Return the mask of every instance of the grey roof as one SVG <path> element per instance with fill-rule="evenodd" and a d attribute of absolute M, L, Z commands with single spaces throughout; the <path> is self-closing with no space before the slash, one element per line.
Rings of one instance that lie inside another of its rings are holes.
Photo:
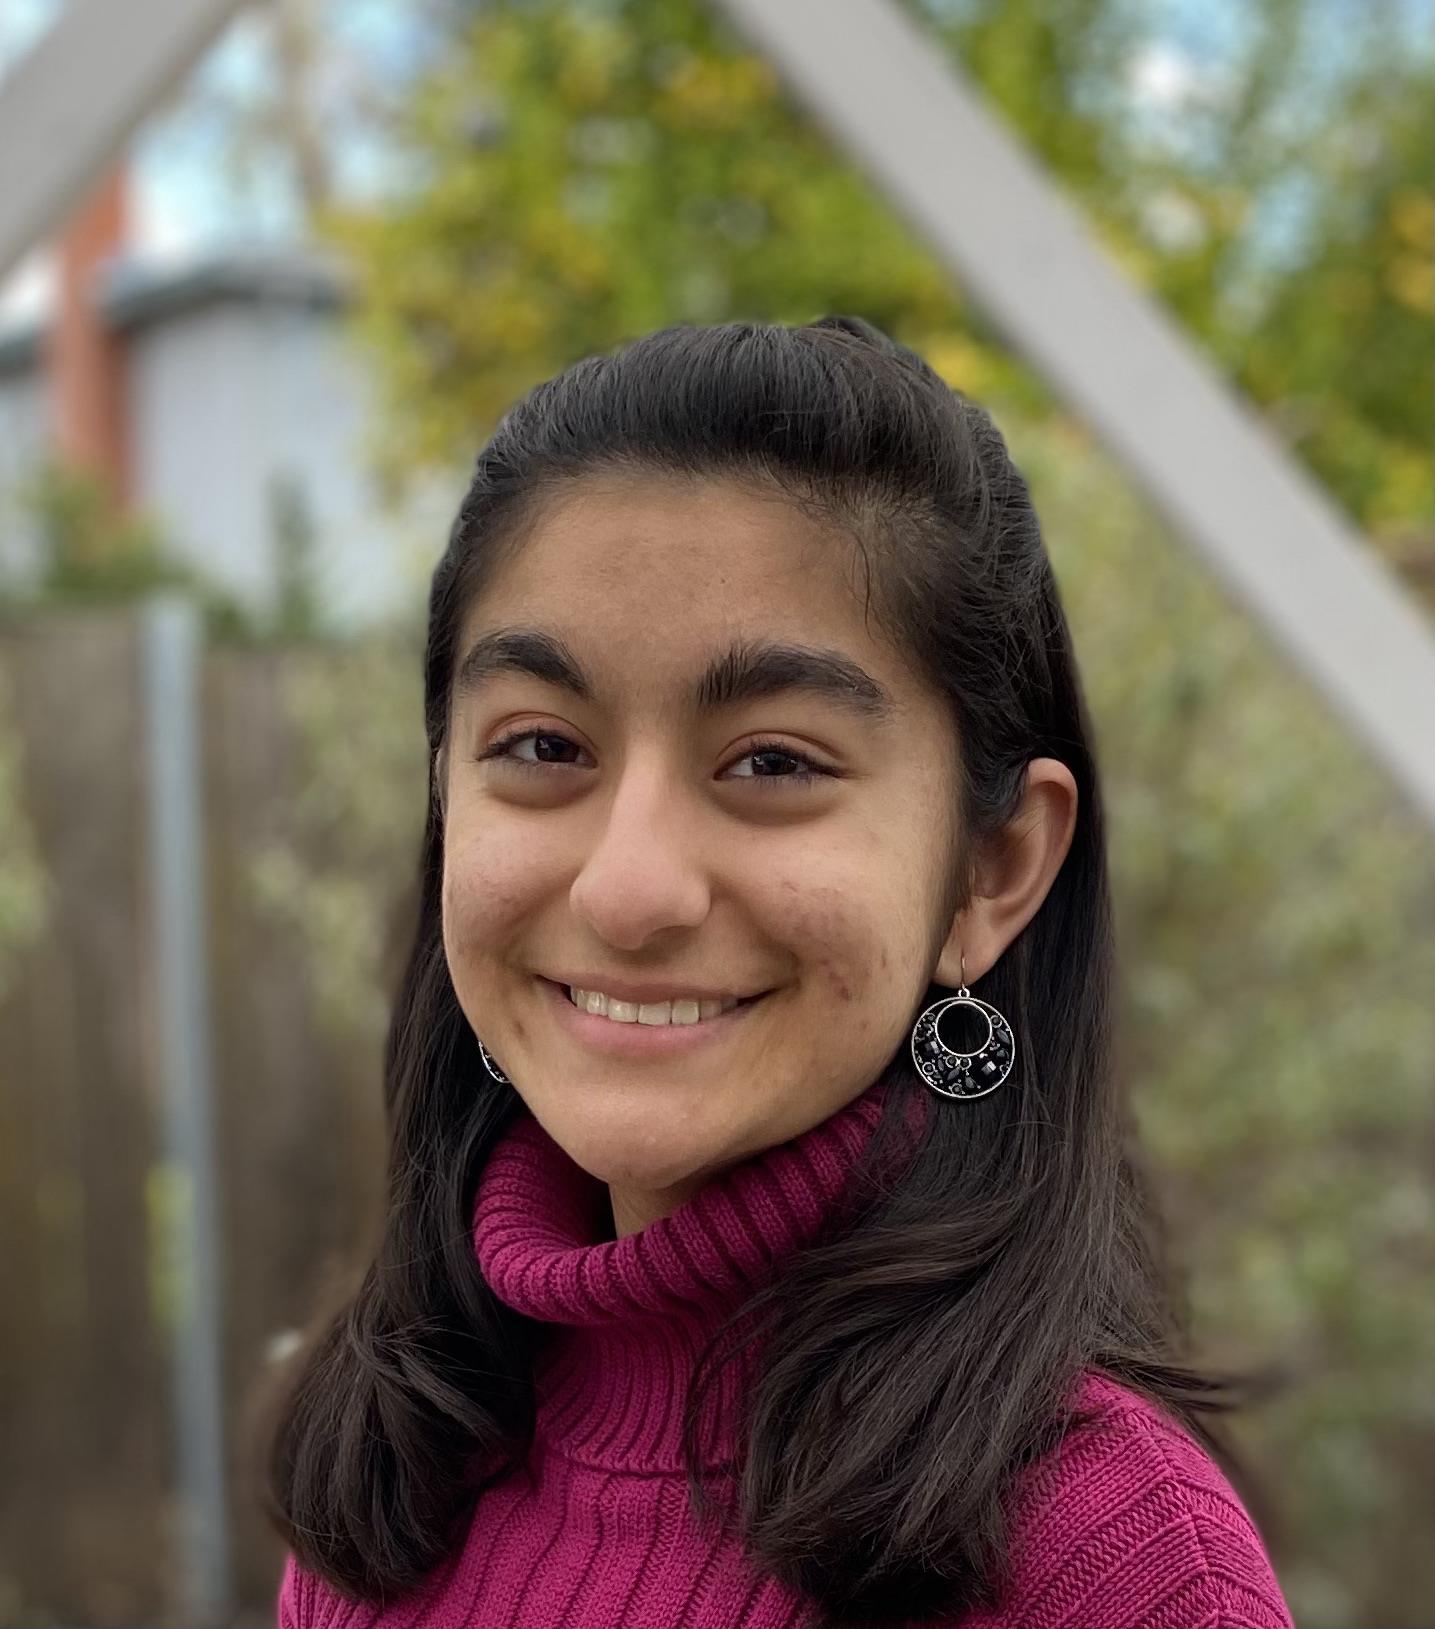
<path fill-rule="evenodd" d="M 97 300 L 112 329 L 128 332 L 214 304 L 237 302 L 286 305 L 333 311 L 345 305 L 350 284 L 340 264 L 326 256 L 306 249 L 223 251 L 179 264 L 154 263 L 130 256 L 103 265 L 97 274 Z M 42 319 L 0 331 L 0 374 L 26 371 L 36 365 L 47 324 Z"/>

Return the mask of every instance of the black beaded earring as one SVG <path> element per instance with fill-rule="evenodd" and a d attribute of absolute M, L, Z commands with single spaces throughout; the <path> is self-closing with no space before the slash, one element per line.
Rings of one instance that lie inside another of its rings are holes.
<path fill-rule="evenodd" d="M 1015 1061 L 1014 1035 L 1006 1019 L 993 1006 L 971 995 L 965 983 L 964 954 L 961 961 L 962 983 L 957 994 L 930 1004 L 917 1018 L 911 1036 L 911 1052 L 919 1075 L 931 1090 L 947 1098 L 968 1099 L 983 1096 L 1000 1086 L 1008 1078 Z M 948 1046 L 938 1035 L 938 1020 L 953 1006 L 973 1007 L 987 1020 L 988 1034 L 981 1046 L 970 1052 L 957 1051 Z"/>
<path fill-rule="evenodd" d="M 480 1039 L 478 1046 L 483 1064 L 493 1078 L 501 1084 L 510 1085 L 513 1083 L 509 1079 L 494 1061 L 484 1045 Z"/>

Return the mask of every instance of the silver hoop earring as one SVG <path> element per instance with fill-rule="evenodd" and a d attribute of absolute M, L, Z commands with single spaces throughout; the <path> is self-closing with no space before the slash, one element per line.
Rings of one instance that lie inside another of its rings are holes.
<path fill-rule="evenodd" d="M 918 1073 L 930 1089 L 942 1096 L 955 1099 L 968 1099 L 983 1096 L 1001 1086 L 1010 1074 L 1015 1062 L 1015 1041 L 1010 1025 L 997 1009 L 972 995 L 963 981 L 957 995 L 934 1002 L 917 1017 L 911 1036 L 911 1053 Z M 970 1052 L 959 1052 L 948 1046 L 938 1035 L 938 1020 L 948 1009 L 959 1005 L 974 1008 L 986 1018 L 989 1033 L 981 1046 Z"/>
<path fill-rule="evenodd" d="M 509 1085 L 513 1084 L 495 1062 L 481 1040 L 478 1040 L 478 1047 L 483 1064 L 492 1077 L 501 1084 Z"/>

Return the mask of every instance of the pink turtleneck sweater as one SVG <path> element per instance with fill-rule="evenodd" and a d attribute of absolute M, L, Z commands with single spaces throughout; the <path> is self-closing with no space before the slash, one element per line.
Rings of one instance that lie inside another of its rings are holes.
<path fill-rule="evenodd" d="M 679 1210 L 618 1241 L 607 1237 L 606 1188 L 580 1169 L 526 1111 L 511 1124 L 484 1166 L 474 1207 L 475 1249 L 485 1280 L 507 1305 L 555 1327 L 537 1373 L 538 1425 L 528 1465 L 479 1497 L 462 1548 L 422 1586 L 384 1610 L 350 1602 L 288 1558 L 279 1592 L 279 1629 L 497 1629 L 501 1626 L 667 1629 L 792 1629 L 811 1620 L 814 1605 L 754 1571 L 738 1547 L 700 1534 L 690 1514 L 679 1440 L 683 1394 L 705 1332 L 815 1233 L 880 1112 L 880 1088 L 873 1088 L 817 1127 L 728 1170 Z M 999 1612 L 967 1613 L 953 1629 L 1287 1629 L 1293 1625 L 1259 1535 L 1230 1485 L 1204 1451 L 1161 1412 L 1109 1380 L 1091 1374 L 1077 1400 L 1098 1414 L 1019 1478 L 1011 1525 L 1015 1581 Z M 720 1390 L 706 1419 L 715 1462 L 731 1463 L 733 1396 Z"/>

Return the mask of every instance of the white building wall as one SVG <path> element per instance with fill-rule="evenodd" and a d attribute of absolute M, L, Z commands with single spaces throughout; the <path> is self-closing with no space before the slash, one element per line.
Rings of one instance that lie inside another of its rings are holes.
<path fill-rule="evenodd" d="M 286 479 L 296 484 L 315 532 L 316 575 L 326 614 L 340 627 L 355 627 L 384 617 L 413 592 L 404 570 L 403 545 L 414 520 L 384 514 L 364 467 L 363 437 L 371 389 L 357 360 L 347 355 L 333 314 L 287 305 L 244 302 L 211 306 L 148 326 L 135 335 L 132 365 L 137 485 L 179 555 L 195 562 L 257 610 L 271 606 L 276 584 L 275 482 Z"/>
<path fill-rule="evenodd" d="M 340 630 L 354 630 L 426 601 L 428 578 L 440 556 L 465 483 L 465 471 L 426 479 L 397 514 L 385 509 L 367 472 L 365 444 L 373 391 L 361 361 L 349 351 L 335 310 L 283 301 L 232 298 L 167 312 L 131 329 L 128 354 L 135 501 L 155 520 L 166 545 L 256 612 L 272 608 L 277 588 L 275 482 L 286 478 L 296 485 L 314 532 L 314 569 L 325 620 Z M 38 542 L 15 510 L 14 489 L 45 459 L 50 435 L 43 373 L 34 367 L 0 373 L 0 577 L 19 586 L 38 562 Z"/>
<path fill-rule="evenodd" d="M 269 584 L 266 523 L 260 494 L 264 441 L 259 420 L 263 409 L 260 371 L 251 352 L 246 314 L 231 306 L 174 315 L 134 334 L 129 352 L 133 473 L 136 499 L 156 518 L 167 545 L 257 610 L 267 603 Z"/>

